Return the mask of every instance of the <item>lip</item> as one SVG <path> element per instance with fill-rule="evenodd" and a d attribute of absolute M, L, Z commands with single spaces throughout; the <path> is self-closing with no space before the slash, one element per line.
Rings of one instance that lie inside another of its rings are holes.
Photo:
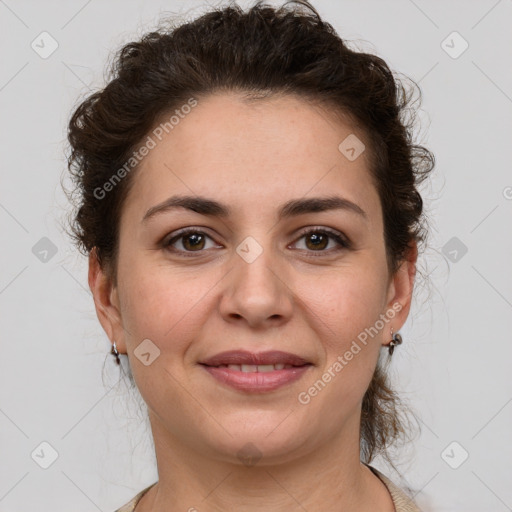
<path fill-rule="evenodd" d="M 211 367 L 223 365 L 236 364 L 260 365 L 277 364 L 286 364 L 299 367 L 311 363 L 305 359 L 295 354 L 275 350 L 257 353 L 244 350 L 232 350 L 219 353 L 199 363 Z"/>
<path fill-rule="evenodd" d="M 270 351 L 255 353 L 243 350 L 233 350 L 220 353 L 199 363 L 210 375 L 223 384 L 244 392 L 254 393 L 269 392 L 296 381 L 302 377 L 313 365 L 305 359 L 295 354 L 279 351 Z M 221 365 L 276 365 L 278 364 L 287 365 L 292 367 L 262 372 L 246 372 L 236 369 L 232 369 L 225 366 L 219 367 Z"/>
<path fill-rule="evenodd" d="M 313 365 L 309 364 L 267 372 L 244 372 L 224 367 L 220 367 L 201 365 L 213 377 L 220 382 L 240 391 L 255 393 L 267 392 L 275 390 L 285 385 L 296 381 L 302 377 Z"/>

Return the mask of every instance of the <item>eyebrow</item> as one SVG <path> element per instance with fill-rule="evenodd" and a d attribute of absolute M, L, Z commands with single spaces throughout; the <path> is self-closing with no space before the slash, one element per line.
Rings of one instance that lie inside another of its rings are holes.
<path fill-rule="evenodd" d="M 281 206 L 278 212 L 278 219 L 280 220 L 304 214 L 320 212 L 331 210 L 344 210 L 355 213 L 367 220 L 368 217 L 365 211 L 355 203 L 347 199 L 337 196 L 330 196 L 328 197 L 317 197 L 296 199 L 288 201 Z M 225 218 L 229 217 L 231 211 L 229 207 L 215 200 L 199 196 L 188 196 L 178 195 L 171 197 L 147 210 L 142 220 L 143 223 L 155 216 L 177 208 L 184 208 L 206 216 Z"/>

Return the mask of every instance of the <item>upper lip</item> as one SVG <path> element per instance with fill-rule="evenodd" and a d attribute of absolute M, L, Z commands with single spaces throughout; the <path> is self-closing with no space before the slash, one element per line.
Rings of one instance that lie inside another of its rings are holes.
<path fill-rule="evenodd" d="M 306 359 L 294 354 L 276 350 L 256 353 L 243 350 L 233 350 L 220 353 L 199 362 L 208 366 L 216 366 L 233 364 L 242 365 L 242 364 L 253 365 L 287 364 L 295 366 L 302 366 L 306 364 L 311 364 Z"/>

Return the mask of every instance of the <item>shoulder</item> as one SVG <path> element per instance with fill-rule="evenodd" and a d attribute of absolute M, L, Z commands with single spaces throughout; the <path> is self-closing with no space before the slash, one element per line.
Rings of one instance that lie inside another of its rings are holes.
<path fill-rule="evenodd" d="M 155 481 L 155 483 L 151 485 L 144 489 L 135 496 L 127 503 L 115 511 L 116 512 L 133 512 L 137 504 L 144 494 L 152 487 L 157 483 Z"/>
<path fill-rule="evenodd" d="M 375 468 L 367 464 L 366 465 L 384 484 L 390 493 L 396 510 L 396 512 L 421 512 L 420 510 L 411 497 L 407 495 L 404 491 L 385 475 Z"/>

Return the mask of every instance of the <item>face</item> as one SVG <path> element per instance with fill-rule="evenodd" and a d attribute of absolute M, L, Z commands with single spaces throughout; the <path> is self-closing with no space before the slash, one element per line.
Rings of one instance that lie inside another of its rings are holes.
<path fill-rule="evenodd" d="M 137 386 L 149 408 L 152 427 L 177 443 L 218 459 L 236 461 L 239 451 L 250 441 L 268 461 L 296 458 L 342 438 L 358 442 L 360 405 L 374 371 L 380 349 L 404 323 L 409 307 L 415 261 L 405 261 L 396 275 L 389 274 L 383 235 L 383 223 L 380 201 L 369 171 L 366 151 L 351 161 L 337 147 L 352 133 L 364 142 L 364 134 L 299 98 L 288 96 L 248 104 L 235 95 L 220 94 L 198 99 L 197 106 L 157 143 L 138 167 L 121 215 L 116 288 L 91 256 L 89 279 L 101 323 L 121 352 L 127 352 Z M 200 363 L 220 353 L 234 349 L 257 353 L 276 350 L 298 355 L 310 364 L 297 371 L 298 378 L 272 389 L 239 389 L 218 379 Z M 169 206 L 163 207 L 170 197 L 194 197 L 195 205 Z M 328 204 L 321 199 L 338 199 Z M 205 198 L 219 205 L 199 201 Z"/>

